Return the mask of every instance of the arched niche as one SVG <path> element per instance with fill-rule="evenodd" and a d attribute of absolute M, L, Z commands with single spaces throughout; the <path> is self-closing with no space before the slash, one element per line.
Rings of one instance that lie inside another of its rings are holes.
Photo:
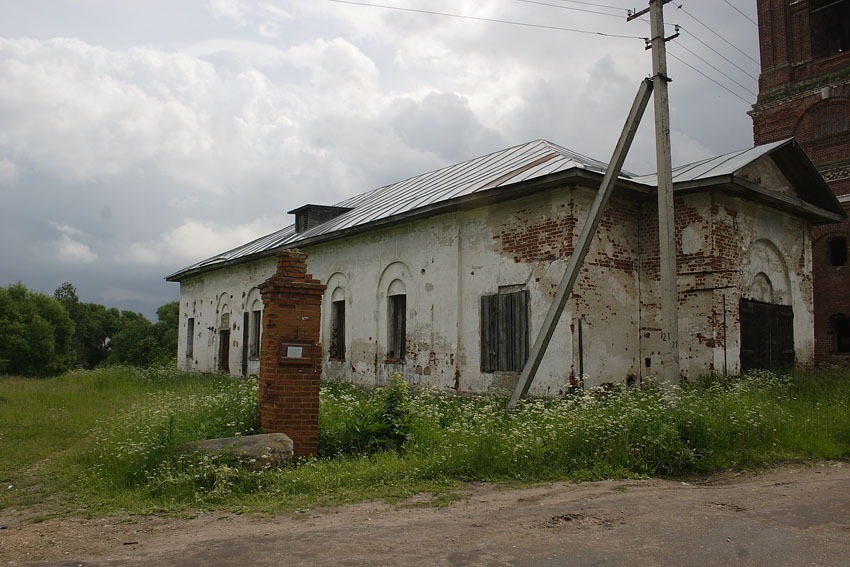
<path fill-rule="evenodd" d="M 753 242 L 746 254 L 744 263 L 742 267 L 742 297 L 749 300 L 782 305 L 791 305 L 792 300 L 790 275 L 784 256 L 778 247 L 771 241 L 767 239 L 760 239 Z"/>
<path fill-rule="evenodd" d="M 409 338 L 407 331 L 412 326 L 415 309 L 414 298 L 408 296 L 408 290 L 412 290 L 411 272 L 404 262 L 393 262 L 384 269 L 379 280 L 376 297 L 378 318 L 377 323 L 378 353 L 380 358 L 395 365 L 404 363 L 406 359 L 408 342 Z"/>

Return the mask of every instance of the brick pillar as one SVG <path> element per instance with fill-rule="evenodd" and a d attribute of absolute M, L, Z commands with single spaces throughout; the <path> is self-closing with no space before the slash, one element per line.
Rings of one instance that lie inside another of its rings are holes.
<path fill-rule="evenodd" d="M 293 439 L 295 456 L 311 456 L 316 454 L 318 438 L 319 386 L 321 374 L 322 349 L 319 340 L 322 296 L 326 287 L 306 273 L 307 255 L 297 250 L 286 250 L 280 254 L 276 273 L 259 287 L 264 302 L 262 347 L 260 370 L 260 426 L 263 433 L 281 432 Z"/>

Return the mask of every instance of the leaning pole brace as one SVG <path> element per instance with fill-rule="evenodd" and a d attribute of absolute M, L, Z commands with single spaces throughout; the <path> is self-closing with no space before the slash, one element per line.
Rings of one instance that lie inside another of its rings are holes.
<path fill-rule="evenodd" d="M 521 374 L 508 406 L 513 407 L 521 397 L 526 395 L 534 378 L 577 278 L 578 274 L 614 188 L 630 146 L 637 130 L 653 89 L 652 80 L 648 78 L 642 82 L 616 146 L 611 159 L 582 230 L 578 243 L 570 257 L 566 270 Z"/>

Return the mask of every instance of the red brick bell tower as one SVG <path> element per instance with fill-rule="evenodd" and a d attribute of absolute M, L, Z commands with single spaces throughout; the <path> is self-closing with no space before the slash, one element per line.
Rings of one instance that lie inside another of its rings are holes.
<path fill-rule="evenodd" d="M 754 140 L 757 145 L 792 137 L 796 138 L 829 185 L 846 211 L 850 212 L 850 0 L 757 0 L 761 64 L 759 97 L 750 114 L 753 120 Z M 850 365 L 850 259 L 847 254 L 850 243 L 850 220 L 841 223 L 814 227 L 812 236 L 815 342 L 815 362 Z"/>

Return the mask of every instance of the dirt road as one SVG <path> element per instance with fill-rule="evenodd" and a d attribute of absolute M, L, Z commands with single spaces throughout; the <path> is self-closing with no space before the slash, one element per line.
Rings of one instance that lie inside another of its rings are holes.
<path fill-rule="evenodd" d="M 373 503 L 346 506 L 336 510 L 265 519 L 211 513 L 191 520 L 157 517 L 52 520 L 37 524 L 17 522 L 0 514 L 0 565 L 81 566 L 268 566 L 277 565 L 360 566 L 381 564 L 421 567 L 435 565 L 550 566 L 761 565 L 850 565 L 850 464 L 824 463 L 812 467 L 788 466 L 757 475 L 726 476 L 695 484 L 661 480 L 596 482 L 577 485 L 565 483 L 510 490 L 490 484 L 471 485 L 461 499 L 445 507 L 430 506 L 424 495 L 396 505 Z"/>

